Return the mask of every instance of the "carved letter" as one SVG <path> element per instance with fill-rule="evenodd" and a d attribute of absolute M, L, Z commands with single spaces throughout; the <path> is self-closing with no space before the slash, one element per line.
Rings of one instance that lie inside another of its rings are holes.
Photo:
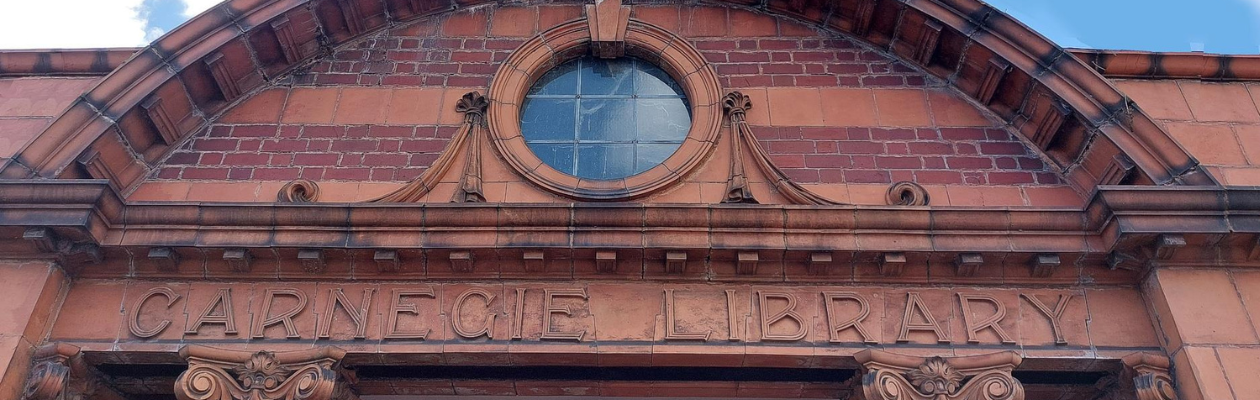
<path fill-rule="evenodd" d="M 186 334 L 197 335 L 200 327 L 205 324 L 221 324 L 225 326 L 224 334 L 235 334 L 237 333 L 231 295 L 231 288 L 223 288 L 218 290 L 216 297 L 204 308 L 195 321 L 188 325 L 185 331 Z M 213 311 L 222 303 L 223 314 L 213 314 Z"/>
<path fill-rule="evenodd" d="M 829 329 L 829 341 L 833 343 L 843 342 L 838 333 L 850 328 L 854 329 L 861 337 L 864 343 L 878 343 L 860 323 L 869 315 L 870 309 L 868 302 L 858 294 L 850 292 L 823 292 L 823 296 L 825 303 L 825 308 Z M 838 321 L 838 313 L 834 308 L 834 303 L 839 300 L 851 300 L 855 302 L 859 305 L 860 309 L 857 315 L 843 322 Z"/>
<path fill-rule="evenodd" d="M 516 299 L 515 310 L 512 323 L 512 339 L 522 339 L 524 306 L 526 289 L 522 288 L 516 288 Z"/>
<path fill-rule="evenodd" d="M 301 312 L 307 304 L 307 295 L 300 290 L 290 288 L 286 289 L 268 289 L 265 294 L 262 306 L 251 328 L 251 338 L 263 338 L 265 329 L 269 326 L 277 324 L 283 324 L 287 338 L 300 338 L 300 335 L 292 318 Z M 274 300 L 277 295 L 293 296 L 299 302 L 296 306 L 275 316 L 269 316 Z"/>
<path fill-rule="evenodd" d="M 1063 345 L 1068 343 L 1062 330 L 1061 323 L 1061 317 L 1063 316 L 1070 301 L 1074 295 L 1070 294 L 1060 295 L 1055 305 L 1053 311 L 1048 307 L 1035 296 L 1026 294 L 1021 294 L 1021 296 L 1028 300 L 1031 304 L 1049 319 L 1056 344 Z"/>
<path fill-rule="evenodd" d="M 556 314 L 572 315 L 572 309 L 568 306 L 553 306 L 553 299 L 560 297 L 574 297 L 584 299 L 588 298 L 585 289 L 544 289 L 544 325 L 541 339 L 564 340 L 571 340 L 580 341 L 586 332 L 585 330 L 579 331 L 559 331 L 553 330 L 552 323 L 552 317 Z"/>
<path fill-rule="evenodd" d="M 731 341 L 740 341 L 738 318 L 736 312 L 735 290 L 725 290 L 727 302 L 728 319 L 729 339 Z"/>
<path fill-rule="evenodd" d="M 168 319 L 164 319 L 156 326 L 150 329 L 144 329 L 139 324 L 139 318 L 141 314 L 141 308 L 147 300 L 155 296 L 160 295 L 166 297 L 167 303 L 165 307 L 169 309 L 180 297 L 173 289 L 164 286 L 151 289 L 139 298 L 132 308 L 132 314 L 129 320 L 129 327 L 130 331 L 134 336 L 142 338 L 150 338 L 159 334 L 165 330 L 172 322 Z"/>
<path fill-rule="evenodd" d="M 967 328 L 967 339 L 969 343 L 979 343 L 978 333 L 986 328 L 991 329 L 998 335 L 1002 343 L 1007 344 L 1015 343 L 998 323 L 1006 316 L 1006 311 L 1004 305 L 995 298 L 989 295 L 979 294 L 966 294 L 958 293 L 963 314 L 964 322 Z M 981 301 L 988 302 L 994 305 L 996 309 L 994 314 L 979 321 L 972 322 L 972 311 L 970 305 L 970 301 Z"/>
<path fill-rule="evenodd" d="M 710 330 L 703 333 L 691 333 L 677 332 L 674 299 L 674 289 L 665 289 L 665 297 L 666 319 L 665 323 L 666 333 L 664 338 L 667 340 L 694 340 L 707 341 L 711 335 L 712 331 Z"/>
<path fill-rule="evenodd" d="M 473 339 L 485 334 L 488 338 L 493 339 L 493 330 L 496 314 L 489 310 L 489 306 L 496 296 L 481 288 L 472 288 L 462 293 L 454 302 L 452 312 L 452 325 L 454 332 L 464 338 Z M 481 297 L 486 305 L 487 311 L 487 315 L 481 328 L 476 330 L 469 329 L 463 326 L 461 309 L 465 301 L 472 296 Z"/>
<path fill-rule="evenodd" d="M 908 335 L 910 331 L 928 331 L 932 332 L 936 335 L 938 343 L 949 343 L 949 339 L 937 320 L 933 317 L 930 311 L 926 306 L 917 292 L 907 292 L 907 301 L 899 336 L 897 342 L 905 342 L 909 341 Z M 921 323 L 912 322 L 913 317 L 916 312 L 924 318 L 925 322 Z"/>
<path fill-rule="evenodd" d="M 435 291 L 430 287 L 422 289 L 391 289 L 391 295 L 392 299 L 390 308 L 387 317 L 387 333 L 384 337 L 387 339 L 425 339 L 430 330 L 427 328 L 422 330 L 402 331 L 397 330 L 398 321 L 402 313 L 409 313 L 415 315 L 419 315 L 418 306 L 414 303 L 402 303 L 403 297 L 424 297 L 435 298 Z"/>
<path fill-rule="evenodd" d="M 760 310 L 762 337 L 763 340 L 781 341 L 794 341 L 802 339 L 808 334 L 808 326 L 805 321 L 795 310 L 798 301 L 795 295 L 783 292 L 762 292 L 758 291 Z M 796 322 L 798 328 L 795 333 L 788 335 L 777 335 L 769 333 L 771 326 L 784 319 L 790 319 Z M 788 303 L 784 309 L 771 316 L 767 316 L 768 299 L 773 298 L 786 300 Z"/>
<path fill-rule="evenodd" d="M 336 310 L 337 304 L 341 306 L 351 318 L 356 327 L 356 333 L 354 337 L 361 339 L 366 337 L 367 320 L 368 312 L 375 289 L 371 288 L 364 289 L 363 299 L 358 308 L 353 308 L 341 288 L 329 289 L 329 294 L 316 331 L 316 338 L 329 338 L 332 320 Z"/>

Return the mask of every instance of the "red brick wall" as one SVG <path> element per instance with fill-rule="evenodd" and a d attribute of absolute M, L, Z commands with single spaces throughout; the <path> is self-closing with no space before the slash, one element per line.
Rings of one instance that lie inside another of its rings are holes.
<path fill-rule="evenodd" d="M 806 184 L 883 184 L 905 180 L 931 185 L 1061 185 L 1060 178 L 1028 147 L 945 86 L 883 53 L 846 38 L 827 34 L 789 20 L 743 10 L 716 7 L 636 6 L 633 15 L 688 38 L 714 66 L 725 88 L 746 92 L 755 100 L 749 120 L 760 140 L 776 161 L 793 179 Z M 402 182 L 415 178 L 435 159 L 460 122 L 453 110 L 455 99 L 469 90 L 485 91 L 500 62 L 529 37 L 560 22 L 581 16 L 577 6 L 536 6 L 478 10 L 424 20 L 373 36 L 334 51 L 328 58 L 241 103 L 177 151 L 156 174 L 156 180 L 285 181 L 301 177 L 319 181 Z"/>

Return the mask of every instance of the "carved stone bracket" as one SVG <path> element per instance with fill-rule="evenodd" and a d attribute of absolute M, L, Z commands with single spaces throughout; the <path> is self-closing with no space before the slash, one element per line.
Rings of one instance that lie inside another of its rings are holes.
<path fill-rule="evenodd" d="M 104 259 L 99 245 L 89 242 L 76 243 L 60 236 L 52 228 L 42 227 L 30 227 L 23 232 L 23 239 L 35 245 L 38 251 L 45 253 L 51 253 L 62 265 L 98 264 Z"/>
<path fill-rule="evenodd" d="M 464 155 L 464 169 L 459 181 L 459 188 L 451 201 L 458 202 L 486 202 L 482 189 L 482 148 L 488 139 L 487 132 L 486 113 L 489 103 L 488 99 L 476 91 L 464 95 L 456 104 L 457 111 L 464 114 L 464 121 L 460 131 L 455 135 L 436 161 L 422 175 L 398 190 L 382 197 L 368 201 L 379 203 L 402 202 L 419 202 L 444 178 L 456 162 L 459 155 Z"/>
<path fill-rule="evenodd" d="M 793 182 L 771 162 L 770 158 L 755 137 L 745 119 L 746 112 L 753 107 L 750 98 L 739 91 L 729 93 L 724 97 L 722 103 L 729 120 L 731 129 L 732 161 L 731 173 L 723 203 L 758 203 L 749 188 L 748 179 L 744 165 L 746 152 L 756 168 L 772 186 L 792 204 L 813 205 L 832 205 L 841 204 L 822 197 Z"/>
<path fill-rule="evenodd" d="M 1023 385 L 1010 374 L 1023 361 L 1020 356 L 1010 351 L 977 356 L 943 358 L 938 356 L 929 358 L 901 355 L 875 350 L 866 350 L 855 355 L 857 361 L 863 365 L 864 372 L 854 397 L 863 400 L 1023 400 L 1025 396 Z"/>
<path fill-rule="evenodd" d="M 626 34 L 630 17 L 630 8 L 622 5 L 621 0 L 596 0 L 594 5 L 587 5 L 586 10 L 591 39 L 591 50 L 593 55 L 602 58 L 615 58 L 623 56 L 625 52 Z"/>
<path fill-rule="evenodd" d="M 1175 400 L 1179 399 L 1169 372 L 1170 362 L 1166 356 L 1143 352 L 1124 357 L 1122 360 L 1126 367 L 1122 378 L 1122 382 L 1130 380 L 1125 378 L 1130 378 L 1133 384 L 1132 388 L 1138 400 Z"/>
<path fill-rule="evenodd" d="M 189 362 L 189 368 L 178 377 L 175 383 L 175 394 L 179 400 L 354 400 L 359 397 L 349 387 L 353 382 L 353 376 L 341 368 L 340 362 L 346 353 L 337 347 L 325 347 L 299 351 L 276 353 L 265 351 L 252 352 L 218 349 L 201 346 L 187 346 L 179 352 Z"/>
<path fill-rule="evenodd" d="M 58 343 L 41 346 L 35 351 L 30 376 L 26 384 L 22 398 L 26 400 L 79 400 L 84 399 L 107 400 L 123 400 L 121 395 L 102 385 L 79 356 L 81 350 L 75 346 Z"/>

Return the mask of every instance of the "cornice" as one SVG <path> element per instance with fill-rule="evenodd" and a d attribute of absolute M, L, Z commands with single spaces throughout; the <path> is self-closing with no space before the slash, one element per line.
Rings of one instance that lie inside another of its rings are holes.
<path fill-rule="evenodd" d="M 1225 81 L 1251 81 L 1260 80 L 1260 55 L 1222 54 L 1214 54 L 1198 52 L 1154 52 L 1121 50 L 1068 49 L 1070 53 L 1095 69 L 1104 76 L 1110 78 L 1171 79 L 1195 79 Z"/>
<path fill-rule="evenodd" d="M 137 48 L 100 48 L 96 49 L 43 49 L 21 50 L 0 50 L 0 77 L 47 76 L 103 76 L 111 73 L 141 49 Z"/>

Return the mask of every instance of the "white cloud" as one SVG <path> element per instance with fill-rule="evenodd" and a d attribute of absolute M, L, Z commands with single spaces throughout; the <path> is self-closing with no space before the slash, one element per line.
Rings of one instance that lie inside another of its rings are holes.
<path fill-rule="evenodd" d="M 50 0 L 24 1 L 6 1 L 0 14 L 0 48 L 17 49 L 52 48 L 135 47 L 146 45 L 146 17 L 140 8 L 143 0 Z"/>
<path fill-rule="evenodd" d="M 191 17 L 199 14 L 221 2 L 221 0 L 181 0 L 185 6 L 185 10 L 183 14 L 186 17 Z"/>

